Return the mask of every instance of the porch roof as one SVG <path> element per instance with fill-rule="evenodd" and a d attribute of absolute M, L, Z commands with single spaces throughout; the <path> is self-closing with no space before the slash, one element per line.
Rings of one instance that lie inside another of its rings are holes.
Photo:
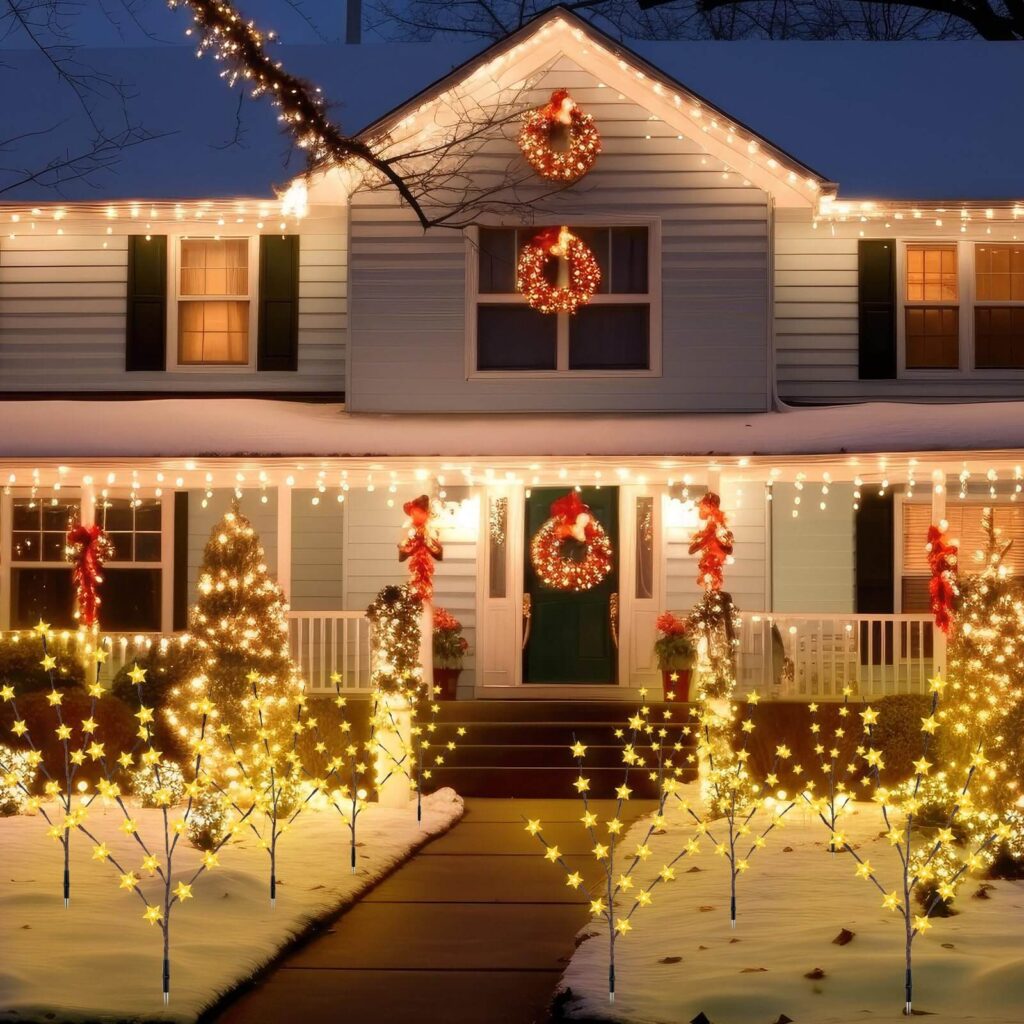
<path fill-rule="evenodd" d="M 286 482 L 307 487 L 343 471 L 356 487 L 408 472 L 415 479 L 450 472 L 451 480 L 539 483 L 605 471 L 662 483 L 711 470 L 753 478 L 782 480 L 826 472 L 835 480 L 915 477 L 925 485 L 934 471 L 959 474 L 968 464 L 975 479 L 991 471 L 1021 479 L 1017 460 L 1024 460 L 1024 401 L 959 405 L 875 403 L 742 414 L 516 415 L 454 415 L 410 416 L 349 413 L 339 404 L 310 404 L 269 399 L 169 398 L 148 400 L 7 401 L 0 404 L 0 433 L 5 453 L 0 462 L 4 482 L 26 485 L 37 469 L 41 487 L 56 479 L 77 486 L 85 476 L 116 469 L 166 473 L 169 485 L 177 476 L 187 486 L 233 486 L 241 473 L 247 487 Z"/>

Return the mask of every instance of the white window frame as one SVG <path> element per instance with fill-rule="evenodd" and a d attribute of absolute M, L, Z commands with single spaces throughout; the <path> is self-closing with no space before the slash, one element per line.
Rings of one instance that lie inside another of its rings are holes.
<path fill-rule="evenodd" d="M 168 237 L 170 256 L 168 260 L 168 290 L 166 370 L 172 372 L 209 374 L 213 373 L 244 374 L 256 372 L 257 358 L 259 250 L 259 235 L 240 233 L 217 234 L 204 232 L 172 235 Z M 185 240 L 229 240 L 242 239 L 248 241 L 248 358 L 246 363 L 233 364 L 217 363 L 179 363 L 179 341 L 178 336 L 179 302 L 226 299 L 226 301 L 237 301 L 237 297 L 205 296 L 201 299 L 180 296 L 181 243 Z"/>
<path fill-rule="evenodd" d="M 573 216 L 567 222 L 569 226 L 602 228 L 625 227 L 644 227 L 648 233 L 648 289 L 646 293 L 595 294 L 590 300 L 591 305 L 645 304 L 649 306 L 649 367 L 641 370 L 573 370 L 569 368 L 569 314 L 558 314 L 556 365 L 555 370 L 479 370 L 477 358 L 477 308 L 481 304 L 500 305 L 525 304 L 525 298 L 518 292 L 480 294 L 479 289 L 479 229 L 474 226 L 466 232 L 466 353 L 465 374 L 467 380 L 597 378 L 657 378 L 662 376 L 661 222 L 657 218 Z M 501 222 L 483 225 L 490 228 L 524 229 L 524 224 Z"/>
<path fill-rule="evenodd" d="M 896 245 L 898 379 L 911 381 L 968 380 L 983 382 L 1024 380 L 1024 369 L 977 368 L 976 364 L 975 341 L 975 306 L 1024 306 L 1024 301 L 1001 303 L 988 302 L 978 303 L 976 296 L 975 263 L 975 246 L 1013 244 L 1002 239 L 966 239 L 944 235 L 934 238 L 923 236 L 898 238 Z M 918 245 L 929 246 L 954 246 L 957 250 L 959 363 L 958 368 L 913 368 L 906 365 L 906 306 L 917 307 L 928 304 L 907 302 L 906 276 L 908 247 Z"/>
<path fill-rule="evenodd" d="M 981 301 L 977 299 L 976 261 L 975 254 L 979 246 L 1007 246 L 1011 247 L 1020 243 L 1000 239 L 996 240 L 974 241 L 968 244 L 971 252 L 971 268 L 970 283 L 972 298 L 970 328 L 972 337 L 971 350 L 971 368 L 979 374 L 1003 376 L 1009 375 L 1024 378 L 1024 368 L 978 368 L 976 364 L 977 357 L 975 340 L 976 326 L 975 309 L 980 308 L 1024 308 L 1024 300 L 1011 300 L 1001 301 L 989 300 Z"/>

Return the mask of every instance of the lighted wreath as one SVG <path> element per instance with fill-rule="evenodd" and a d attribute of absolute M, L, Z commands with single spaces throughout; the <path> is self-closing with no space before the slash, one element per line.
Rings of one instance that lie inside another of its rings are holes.
<path fill-rule="evenodd" d="M 601 272 L 595 256 L 588 246 L 563 226 L 559 229 L 549 228 L 541 232 L 522 248 L 517 265 L 517 290 L 522 293 L 531 307 L 543 313 L 573 313 L 588 302 L 600 284 Z M 566 259 L 568 266 L 568 284 L 552 284 L 548 276 L 548 268 L 553 260 Z"/>
<path fill-rule="evenodd" d="M 582 112 L 566 90 L 555 90 L 548 103 L 530 112 L 525 116 L 518 143 L 526 159 L 541 177 L 556 181 L 575 182 L 589 171 L 601 150 L 600 136 L 592 116 Z M 556 148 L 554 144 L 560 135 L 565 136 L 565 146 Z"/>
<path fill-rule="evenodd" d="M 553 589 L 568 591 L 587 591 L 600 584 L 610 573 L 612 566 L 612 550 L 611 543 L 603 528 L 574 490 L 553 503 L 550 508 L 551 516 L 538 530 L 531 541 L 531 562 L 542 584 Z"/>

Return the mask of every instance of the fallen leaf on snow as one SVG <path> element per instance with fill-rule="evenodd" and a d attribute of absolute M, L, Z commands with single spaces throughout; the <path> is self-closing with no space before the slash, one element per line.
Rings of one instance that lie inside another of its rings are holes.
<path fill-rule="evenodd" d="M 670 956 L 662 958 L 658 961 L 661 964 L 673 964 L 681 962 L 683 958 L 680 956 Z"/>
<path fill-rule="evenodd" d="M 804 974 L 804 977 L 811 980 L 818 980 L 823 978 L 826 976 L 824 970 L 818 967 Z"/>
<path fill-rule="evenodd" d="M 853 940 L 855 933 L 843 927 L 831 943 L 841 946 L 848 944 Z"/>
<path fill-rule="evenodd" d="M 768 969 L 761 967 L 749 967 L 741 969 L 740 973 L 766 973 Z"/>

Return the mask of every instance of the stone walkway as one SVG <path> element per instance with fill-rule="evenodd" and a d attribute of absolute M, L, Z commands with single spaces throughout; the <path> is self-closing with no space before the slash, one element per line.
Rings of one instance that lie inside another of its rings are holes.
<path fill-rule="evenodd" d="M 549 1001 L 573 947 L 575 933 L 589 919 L 585 896 L 566 887 L 562 870 L 544 860 L 539 842 L 525 833 L 523 818 L 541 818 L 546 836 L 590 882 L 597 876 L 590 843 L 579 821 L 581 806 L 576 800 L 470 799 L 463 820 L 450 832 L 431 843 L 343 915 L 326 932 L 285 959 L 279 967 L 215 1018 L 218 1024 L 281 1024 L 285 1022 L 374 1024 L 536 1024 L 545 1020 Z M 651 802 L 629 802 L 621 815 L 627 821 L 654 808 Z M 593 810 L 607 818 L 611 801 L 594 801 Z"/>

